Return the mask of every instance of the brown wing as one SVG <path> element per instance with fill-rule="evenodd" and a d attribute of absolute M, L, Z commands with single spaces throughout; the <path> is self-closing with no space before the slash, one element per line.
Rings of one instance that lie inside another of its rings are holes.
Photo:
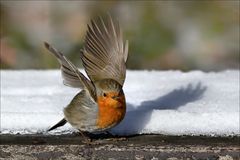
<path fill-rule="evenodd" d="M 127 59 L 128 53 L 128 42 L 126 41 L 125 45 L 123 44 L 122 33 L 118 23 L 114 23 L 109 15 L 105 21 L 101 17 L 96 21 L 91 21 L 91 26 L 88 25 L 88 29 L 86 37 L 85 42 L 84 48 L 82 52 L 82 57 L 83 65 L 89 77 L 93 82 L 107 78 L 116 80 L 119 84 L 123 85 L 124 83 L 126 72 L 126 65 L 125 63 Z"/>
<path fill-rule="evenodd" d="M 94 99 L 96 99 L 95 93 L 95 89 L 93 85 L 71 62 L 60 52 L 47 43 L 45 41 L 45 47 L 54 55 L 55 55 L 61 65 L 61 68 L 62 76 L 64 80 L 64 84 L 74 87 L 85 88 L 87 89 L 93 98 Z"/>

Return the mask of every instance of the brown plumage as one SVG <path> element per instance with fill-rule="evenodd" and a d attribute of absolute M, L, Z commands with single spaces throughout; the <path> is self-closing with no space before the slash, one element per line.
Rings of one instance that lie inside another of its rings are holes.
<path fill-rule="evenodd" d="M 103 131 L 116 125 L 125 117 L 126 107 L 125 96 L 122 89 L 126 75 L 126 62 L 128 54 L 128 42 L 123 43 L 122 34 L 118 23 L 114 22 L 109 15 L 104 21 L 100 16 L 96 21 L 91 21 L 91 25 L 88 25 L 88 28 L 84 46 L 81 52 L 81 59 L 85 70 L 89 78 L 89 79 L 84 76 L 65 56 L 47 43 L 44 44 L 48 50 L 56 56 L 61 65 L 61 71 L 63 79 L 63 83 L 68 86 L 75 87 L 82 89 L 73 99 L 70 103 L 64 110 L 64 118 L 58 123 L 48 130 L 51 130 L 63 125 L 68 122 L 74 127 L 82 131 L 94 132 L 97 131 Z"/>

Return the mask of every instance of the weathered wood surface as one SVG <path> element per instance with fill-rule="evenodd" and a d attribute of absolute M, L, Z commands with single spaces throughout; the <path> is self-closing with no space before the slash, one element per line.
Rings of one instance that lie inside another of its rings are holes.
<path fill-rule="evenodd" d="M 128 137 L 113 137 L 105 135 L 92 136 L 92 143 L 87 143 L 84 138 L 77 134 L 67 135 L 42 135 L 0 135 L 0 159 L 20 159 L 24 160 L 33 159 L 43 160 L 48 159 L 72 159 L 70 160 L 79 159 L 109 159 L 113 160 L 118 159 L 150 159 L 154 160 L 161 159 L 167 159 L 171 160 L 180 159 L 219 159 L 223 160 L 240 159 L 240 137 L 220 137 L 188 136 L 174 136 L 152 135 L 139 135 Z"/>

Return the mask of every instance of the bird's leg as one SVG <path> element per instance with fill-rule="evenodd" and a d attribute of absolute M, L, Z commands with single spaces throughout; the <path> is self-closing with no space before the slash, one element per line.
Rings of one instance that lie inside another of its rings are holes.
<path fill-rule="evenodd" d="M 93 140 L 89 137 L 85 135 L 83 131 L 79 130 L 79 132 L 84 139 L 85 142 L 87 143 L 91 143 L 92 141 Z"/>
<path fill-rule="evenodd" d="M 114 137 L 114 136 L 111 132 L 107 131 L 104 132 L 110 137 Z"/>

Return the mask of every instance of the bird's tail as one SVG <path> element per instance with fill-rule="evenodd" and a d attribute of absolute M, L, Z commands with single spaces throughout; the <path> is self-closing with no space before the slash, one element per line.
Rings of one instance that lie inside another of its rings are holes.
<path fill-rule="evenodd" d="M 63 118 L 62 120 L 57 123 L 57 124 L 53 126 L 49 129 L 47 130 L 49 131 L 53 130 L 66 124 L 68 122 Z"/>

